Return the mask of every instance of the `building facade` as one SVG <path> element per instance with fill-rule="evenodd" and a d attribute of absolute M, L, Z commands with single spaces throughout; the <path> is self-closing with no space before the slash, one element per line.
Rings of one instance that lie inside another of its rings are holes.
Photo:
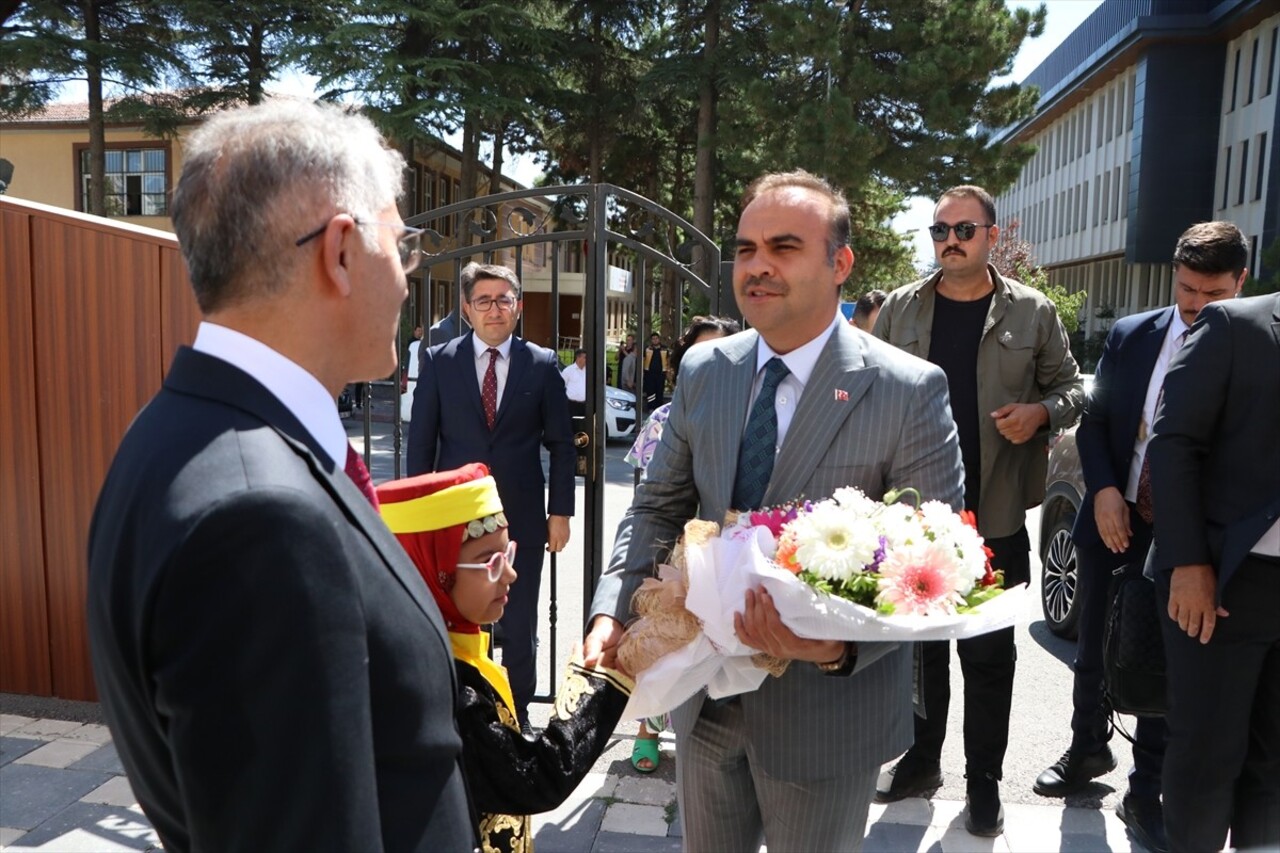
<path fill-rule="evenodd" d="M 1280 138 L 1280 7 L 1272 0 L 1107 0 L 1023 82 L 1041 90 L 1035 115 L 994 135 L 1001 142 L 1030 142 L 1038 149 L 1013 186 L 996 200 L 1002 222 L 1018 219 L 1022 236 L 1032 243 L 1052 282 L 1088 294 L 1080 324 L 1087 334 L 1104 331 L 1113 318 L 1172 304 L 1171 257 L 1176 238 L 1193 223 L 1218 218 L 1234 222 L 1251 242 L 1250 271 L 1263 276 L 1262 251 L 1280 237 L 1280 174 L 1275 167 Z"/>

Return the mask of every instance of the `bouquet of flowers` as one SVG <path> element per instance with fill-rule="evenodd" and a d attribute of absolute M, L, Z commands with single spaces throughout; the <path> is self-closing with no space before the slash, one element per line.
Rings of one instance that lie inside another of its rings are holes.
<path fill-rule="evenodd" d="M 829 499 L 730 515 L 722 529 L 707 521 L 691 521 L 673 555 L 674 566 L 660 568 L 659 579 L 646 581 L 633 603 L 640 618 L 629 626 L 618 651 L 623 666 L 639 676 L 627 717 L 650 716 L 675 707 L 705 686 L 714 699 L 756 689 L 768 674 L 780 675 L 786 664 L 761 655 L 737 640 L 732 616 L 742 610 L 746 589 L 765 587 L 786 626 L 802 637 L 861 641 L 903 641 L 961 639 L 1011 626 L 1020 612 L 1022 587 L 1004 591 L 970 513 L 957 513 L 941 502 L 899 503 L 900 498 L 915 491 L 894 492 L 877 502 L 855 488 L 842 488 Z"/>

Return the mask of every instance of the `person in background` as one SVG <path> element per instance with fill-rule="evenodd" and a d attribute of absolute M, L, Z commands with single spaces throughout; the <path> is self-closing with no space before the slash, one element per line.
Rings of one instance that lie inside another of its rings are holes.
<path fill-rule="evenodd" d="M 1162 773 L 1163 816 L 1171 852 L 1220 850 L 1229 835 L 1234 850 L 1280 850 L 1280 293 L 1262 296 L 1217 302 L 1203 307 L 1184 344 L 1170 363 L 1148 453 L 1155 529 L 1145 574 L 1155 579 L 1167 665 L 1168 735 Z"/>
<path fill-rule="evenodd" d="M 856 303 L 852 323 L 864 332 L 871 333 L 874 327 L 882 306 L 887 296 L 883 290 L 874 289 L 860 296 Z"/>
<path fill-rule="evenodd" d="M 396 335 L 410 272 L 421 262 L 420 230 L 404 226 L 398 211 L 405 162 L 361 113 L 298 100 L 277 99 L 212 115 L 190 134 L 172 205 L 173 223 L 203 318 L 191 348 L 180 347 L 158 393 L 128 427 L 103 485 L 89 531 L 87 602 L 89 646 L 102 707 L 133 791 L 166 850 L 471 850 L 477 844 L 461 764 L 463 745 L 455 719 L 458 686 L 444 622 L 411 562 L 377 513 L 368 471 L 348 440 L 333 399 L 353 378 L 389 375 L 397 361 Z"/>
<path fill-rule="evenodd" d="M 636 369 L 637 355 L 634 345 L 634 336 L 627 336 L 632 343 L 631 348 L 623 348 L 619 366 L 619 387 L 634 394 L 636 390 Z"/>
<path fill-rule="evenodd" d="M 1078 635 L 1073 680 L 1072 739 L 1068 750 L 1036 779 L 1032 790 L 1045 797 L 1065 796 L 1085 789 L 1092 779 L 1115 769 L 1117 761 L 1108 743 L 1112 734 L 1103 692 L 1103 639 L 1112 578 L 1119 573 L 1141 574 L 1151 542 L 1153 517 L 1150 501 L 1138 501 L 1157 405 L 1171 358 L 1180 348 L 1190 326 L 1205 304 L 1235 297 L 1243 286 L 1249 245 L 1237 227 L 1227 222 L 1196 223 L 1179 237 L 1173 253 L 1174 306 L 1117 319 L 1108 335 L 1076 436 L 1086 491 L 1071 534 L 1077 548 Z M 1144 847 L 1157 853 L 1167 849 L 1160 796 L 1166 730 L 1164 717 L 1137 716 L 1132 766 L 1126 792 L 1115 812 Z"/>
<path fill-rule="evenodd" d="M 503 638 L 503 663 L 507 667 L 521 724 L 528 729 L 528 704 L 536 690 L 536 633 L 544 551 L 561 552 L 569 538 L 569 520 L 575 508 L 575 460 L 568 403 L 557 353 L 514 336 L 523 305 L 519 280 L 509 267 L 470 263 L 461 270 L 462 312 L 472 331 L 449 342 L 430 347 L 423 355 L 407 444 L 407 472 L 412 475 L 453 468 L 476 460 L 490 466 L 508 511 L 512 536 L 523 545 L 516 567 L 521 579 L 499 624 Z M 549 453 L 549 477 L 543 474 L 542 448 Z"/>
<path fill-rule="evenodd" d="M 1054 304 L 1040 292 L 1001 275 L 988 260 L 999 235 L 993 198 L 979 186 L 958 186 L 943 193 L 935 208 L 935 222 L 929 229 L 940 270 L 887 296 L 874 328 L 874 335 L 942 368 L 947 375 L 951 410 L 958 433 L 965 471 L 965 509 L 975 512 L 978 529 L 993 552 L 991 563 L 1009 587 L 1030 582 L 1030 541 L 1025 525 L 1026 510 L 1044 500 L 1048 435 L 1075 424 L 1083 399 L 1082 381 Z M 965 825 L 970 834 L 994 838 L 1003 832 L 1004 814 L 998 790 L 1008 743 L 1016 655 L 1013 627 L 956 642 L 964 680 L 964 737 L 967 811 Z M 922 663 L 918 687 L 922 712 L 915 715 L 915 742 L 877 788 L 877 801 L 887 803 L 914 796 L 931 795 L 942 783 L 940 762 L 950 701 L 950 643 L 936 641 L 916 644 Z"/>
<path fill-rule="evenodd" d="M 665 393 L 668 371 L 668 351 L 662 345 L 659 333 L 655 332 L 650 335 L 650 346 L 644 351 L 643 370 L 643 390 L 646 402 L 646 407 L 650 412 L 665 403 Z"/>
<path fill-rule="evenodd" d="M 679 364 L 685 353 L 696 344 L 734 334 L 740 331 L 740 324 L 732 318 L 699 315 L 694 317 L 673 349 L 671 369 L 678 379 Z M 656 769 L 660 761 L 658 734 L 669 726 L 669 719 L 665 716 L 640 721 L 637 737 L 633 747 L 631 762 L 635 769 L 643 773 L 649 773 Z M 671 404 L 667 403 L 653 411 L 624 459 L 641 472 L 647 466 L 661 438 L 663 426 L 667 419 Z"/>
<path fill-rule="evenodd" d="M 488 635 L 481 628 L 500 619 L 517 575 L 513 565 L 518 542 L 509 539 L 508 524 L 495 482 L 485 465 L 474 463 L 455 469 L 385 483 L 377 488 L 381 514 L 417 567 L 446 620 L 461 690 L 457 720 L 463 739 L 463 766 L 474 806 L 478 810 L 481 849 L 495 853 L 523 853 L 533 847 L 530 814 L 555 809 L 573 792 L 605 749 L 630 695 L 633 683 L 627 674 L 602 667 L 585 668 L 577 651 L 571 657 L 547 727 L 532 741 L 523 736 L 506 671 L 489 656 Z"/>
<path fill-rule="evenodd" d="M 574 351 L 574 361 L 561 371 L 565 386 L 565 390 L 571 416 L 585 416 L 586 412 L 587 372 L 587 354 L 585 349 L 579 348 Z"/>

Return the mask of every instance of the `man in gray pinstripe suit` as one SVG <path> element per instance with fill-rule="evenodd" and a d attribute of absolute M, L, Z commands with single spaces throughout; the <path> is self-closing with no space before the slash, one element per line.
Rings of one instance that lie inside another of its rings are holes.
<path fill-rule="evenodd" d="M 848 203 L 824 181 L 804 172 L 764 175 L 744 195 L 734 274 L 735 296 L 752 330 L 694 347 L 686 355 L 662 440 L 618 530 L 614 553 L 593 599 L 591 628 L 583 647 L 589 658 L 612 656 L 634 591 L 664 558 L 690 517 L 720 521 L 733 505 L 740 448 L 749 408 L 764 386 L 767 364 L 779 358 L 787 370 L 775 392 L 777 446 L 762 505 L 829 497 L 839 486 L 857 486 L 874 497 L 907 485 L 959 509 L 963 498 L 963 471 L 943 373 L 935 367 L 881 343 L 845 323 L 838 309 L 840 286 L 853 267 Z M 713 703 L 702 692 L 673 713 L 678 755 L 678 789 L 686 850 L 756 851 L 763 839 L 771 850 L 860 850 L 879 767 L 912 742 L 910 646 L 891 643 L 854 643 L 798 637 L 783 626 L 764 592 L 749 593 L 738 622 L 739 637 L 751 646 L 792 662 L 785 674 L 740 697 Z"/>

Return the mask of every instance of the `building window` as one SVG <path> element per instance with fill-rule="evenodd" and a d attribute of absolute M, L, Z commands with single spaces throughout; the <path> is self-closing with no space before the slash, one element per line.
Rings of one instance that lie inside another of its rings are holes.
<path fill-rule="evenodd" d="M 1241 143 L 1240 170 L 1239 181 L 1236 204 L 1238 205 L 1244 202 L 1246 194 L 1249 157 L 1249 142 L 1246 140 Z"/>
<path fill-rule="evenodd" d="M 1106 93 L 1106 98 L 1104 107 L 1106 123 L 1106 140 L 1109 141 L 1114 137 L 1114 100 L 1115 102 L 1114 86 L 1108 86 Z"/>
<path fill-rule="evenodd" d="M 1262 199 L 1264 184 L 1263 180 L 1264 176 L 1265 159 L 1267 148 L 1267 134 L 1263 133 L 1258 136 L 1256 151 L 1255 186 L 1253 200 L 1258 200 Z"/>
<path fill-rule="evenodd" d="M 1258 58 L 1260 43 L 1260 37 L 1254 39 L 1252 47 L 1247 93 L 1246 105 L 1252 103 L 1254 98 L 1255 84 L 1255 80 L 1257 72 Z"/>
<path fill-rule="evenodd" d="M 1110 223 L 1109 210 L 1105 200 L 1110 196 L 1111 174 L 1109 170 L 1102 174 L 1102 192 L 1100 197 L 1100 201 L 1102 206 L 1102 224 Z"/>
<path fill-rule="evenodd" d="M 1237 104 L 1237 96 L 1240 72 L 1241 60 L 1241 49 L 1237 48 L 1235 52 L 1234 65 L 1234 70 L 1232 75 L 1230 105 L 1228 112 L 1234 111 Z"/>
<path fill-rule="evenodd" d="M 1121 186 L 1121 194 L 1120 219 L 1127 218 L 1129 178 L 1129 163 L 1127 160 L 1122 167 L 1120 182 Z"/>
<path fill-rule="evenodd" d="M 167 150 L 163 148 L 109 148 L 105 153 L 105 203 L 107 216 L 167 216 L 168 187 L 167 182 Z M 79 164 L 81 195 L 81 210 L 89 210 L 90 164 L 88 147 L 79 148 Z"/>
<path fill-rule="evenodd" d="M 1220 209 L 1226 209 L 1230 195 L 1231 158 L 1232 152 L 1232 146 L 1227 146 L 1224 150 L 1225 163 L 1223 173 L 1223 190 L 1221 200 Z"/>
<path fill-rule="evenodd" d="M 1128 130 L 1132 131 L 1136 104 L 1136 75 L 1131 74 L 1128 79 L 1128 93 L 1127 97 L 1128 111 L 1128 122 L 1127 126 Z"/>
<path fill-rule="evenodd" d="M 1272 95 L 1273 87 L 1276 71 L 1277 49 L 1277 42 L 1280 37 L 1280 25 L 1273 29 L 1271 36 L 1266 88 L 1266 95 Z"/>
<path fill-rule="evenodd" d="M 1259 239 L 1257 235 L 1254 235 L 1249 238 L 1250 242 L 1250 255 L 1252 262 L 1249 268 L 1251 274 L 1256 280 L 1259 272 Z"/>
<path fill-rule="evenodd" d="M 1094 106 L 1099 111 L 1097 125 L 1096 146 L 1100 148 L 1104 141 L 1104 113 L 1102 111 L 1105 105 L 1105 97 L 1101 95 L 1096 98 Z"/>
<path fill-rule="evenodd" d="M 1084 230 L 1087 226 L 1088 205 L 1089 191 L 1088 181 L 1086 180 L 1080 185 L 1079 194 L 1080 201 L 1078 209 L 1077 231 Z"/>
<path fill-rule="evenodd" d="M 1086 105 L 1085 110 L 1084 133 L 1084 147 L 1085 153 L 1089 153 L 1092 149 L 1093 142 L 1092 140 L 1093 118 L 1093 106 L 1091 103 Z"/>
<path fill-rule="evenodd" d="M 1093 184 L 1093 193 L 1094 199 L 1092 225 L 1096 228 L 1099 224 L 1102 197 L 1101 188 L 1101 176 L 1095 176 Z"/>
<path fill-rule="evenodd" d="M 1119 221 L 1120 215 L 1121 184 L 1120 173 L 1120 167 L 1115 167 L 1113 171 L 1113 188 L 1112 216 L 1111 218 L 1113 222 Z"/>

